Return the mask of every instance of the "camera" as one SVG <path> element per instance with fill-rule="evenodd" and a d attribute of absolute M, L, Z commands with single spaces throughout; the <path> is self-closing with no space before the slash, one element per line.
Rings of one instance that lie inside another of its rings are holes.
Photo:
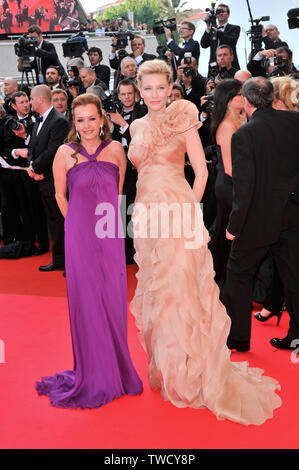
<path fill-rule="evenodd" d="M 204 112 L 210 115 L 213 110 L 214 104 L 214 89 L 210 94 L 205 96 L 204 98 L 207 100 L 202 106 L 202 112 Z"/>
<path fill-rule="evenodd" d="M 272 77 L 281 77 L 287 75 L 289 72 L 288 63 L 288 59 L 279 55 L 277 55 L 266 60 L 266 64 L 269 66 L 275 66 L 275 69 L 267 76 Z"/>
<path fill-rule="evenodd" d="M 176 18 L 170 18 L 166 17 L 161 20 L 155 20 L 154 22 L 153 31 L 154 35 L 160 35 L 165 33 L 164 28 L 167 28 L 171 30 L 172 31 L 176 31 L 177 29 Z"/>
<path fill-rule="evenodd" d="M 263 35 L 262 37 L 263 26 L 259 24 L 262 21 L 268 21 L 270 20 L 270 16 L 264 16 L 258 19 L 253 20 L 250 8 L 249 6 L 250 20 L 252 25 L 249 31 L 246 32 L 249 36 L 251 43 L 252 50 L 256 50 L 258 51 L 262 49 L 263 47 L 262 43 Z"/>
<path fill-rule="evenodd" d="M 288 25 L 289 29 L 292 29 L 299 28 L 299 9 L 297 8 L 293 8 L 295 9 L 292 9 L 287 12 L 288 20 Z"/>
<path fill-rule="evenodd" d="M 168 49 L 166 46 L 160 45 L 162 46 L 157 46 L 156 51 L 158 55 L 158 59 L 163 60 L 167 62 L 168 62 L 168 57 L 167 59 L 166 53 Z"/>
<path fill-rule="evenodd" d="M 128 45 L 128 38 L 129 38 L 131 42 L 135 37 L 134 34 L 128 31 L 124 32 L 125 31 L 120 31 L 116 32 L 110 33 L 105 33 L 105 36 L 112 37 L 117 39 L 117 42 L 116 47 L 113 43 L 112 46 L 115 46 L 117 50 L 121 50 L 125 49 Z"/>
<path fill-rule="evenodd" d="M 27 34 L 23 34 L 18 40 L 18 41 L 15 45 L 14 43 L 15 54 L 19 57 L 34 57 L 36 54 L 37 39 L 34 37 L 30 38 Z"/>
<path fill-rule="evenodd" d="M 86 38 L 82 32 L 79 32 L 79 33 L 75 35 L 68 38 L 66 42 L 62 44 L 63 52 L 64 57 L 81 57 L 84 52 L 88 51 L 88 46 Z"/>
<path fill-rule="evenodd" d="M 190 75 L 193 79 L 195 76 L 195 71 L 193 67 L 189 65 L 187 65 L 187 66 L 183 68 L 183 72 L 185 76 L 186 77 L 190 77 Z"/>
<path fill-rule="evenodd" d="M 26 120 L 20 121 L 14 117 L 9 115 L 8 115 L 6 119 L 6 123 L 5 123 L 10 130 L 13 131 L 21 131 L 23 126 L 26 130 L 31 123 L 32 125 L 32 121 L 31 119 L 27 122 Z"/>
<path fill-rule="evenodd" d="M 23 125 L 23 123 L 13 118 L 15 117 L 11 116 L 7 116 L 7 119 L 6 124 L 9 129 L 13 131 L 18 131 L 22 129 Z"/>
<path fill-rule="evenodd" d="M 224 12 L 226 10 L 220 9 L 215 10 L 215 7 L 216 3 L 211 3 L 211 8 L 206 8 L 206 10 L 205 10 L 208 14 L 208 16 L 206 20 L 205 18 L 205 22 L 212 27 L 217 27 L 217 21 L 216 23 L 217 17 L 217 15 Z"/>
<path fill-rule="evenodd" d="M 209 74 L 208 81 L 212 81 L 214 83 L 213 87 L 214 89 L 216 85 L 216 81 L 220 71 L 219 67 L 217 63 L 218 62 L 210 62 L 209 67 Z"/>
<path fill-rule="evenodd" d="M 191 65 L 192 63 L 192 56 L 191 52 L 186 52 L 184 55 L 184 64 Z"/>
<path fill-rule="evenodd" d="M 288 62 L 288 59 L 283 57 L 279 55 L 272 57 L 270 57 L 268 61 L 269 61 L 269 65 L 272 66 L 284 67 Z"/>
<path fill-rule="evenodd" d="M 191 52 L 188 52 L 184 54 L 184 62 L 182 63 L 186 64 L 186 67 L 183 68 L 183 72 L 186 77 L 188 77 L 192 76 L 193 79 L 195 76 L 195 71 L 191 64 L 192 64 L 192 56 Z"/>
<path fill-rule="evenodd" d="M 119 99 L 118 99 L 117 95 L 113 95 L 107 90 L 102 92 L 100 95 L 100 100 L 101 98 L 103 108 L 108 114 L 117 112 L 121 113 L 123 109 L 123 106 Z"/>

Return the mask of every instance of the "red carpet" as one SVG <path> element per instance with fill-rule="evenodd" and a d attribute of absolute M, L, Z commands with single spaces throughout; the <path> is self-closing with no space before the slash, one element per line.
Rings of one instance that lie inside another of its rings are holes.
<path fill-rule="evenodd" d="M 34 388 L 35 381 L 43 375 L 49 375 L 73 366 L 66 295 L 65 280 L 61 271 L 50 273 L 40 273 L 36 267 L 49 261 L 49 255 L 18 260 L 0 260 L 0 338 L 5 346 L 5 356 L 0 364 L 0 448 L 5 449 L 133 449 L 138 448 L 159 449 L 266 449 L 293 449 L 298 447 L 297 424 L 299 416 L 298 403 L 298 364 L 292 363 L 290 351 L 277 351 L 268 343 L 272 336 L 283 337 L 287 331 L 288 315 L 284 314 L 280 326 L 276 327 L 274 319 L 262 325 L 253 319 L 252 351 L 248 353 L 232 353 L 232 360 L 248 360 L 250 365 L 265 369 L 265 374 L 276 378 L 281 384 L 282 407 L 274 412 L 274 418 L 259 427 L 251 426 L 247 427 L 226 421 L 218 421 L 209 410 L 178 409 L 162 399 L 159 392 L 153 392 L 148 385 L 146 356 L 137 339 L 137 333 L 133 318 L 129 313 L 129 334 L 128 339 L 133 360 L 144 385 L 144 393 L 138 397 L 123 397 L 97 410 L 83 410 L 59 409 L 51 407 L 47 397 L 39 397 Z M 128 295 L 131 300 L 135 287 L 136 266 L 129 266 L 128 271 Z"/>

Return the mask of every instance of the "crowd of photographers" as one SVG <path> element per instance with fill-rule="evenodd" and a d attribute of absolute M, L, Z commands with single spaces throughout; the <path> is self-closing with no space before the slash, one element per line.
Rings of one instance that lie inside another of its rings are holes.
<path fill-rule="evenodd" d="M 46 101 L 46 106 L 38 106 L 27 82 L 21 86 L 12 78 L 6 78 L 3 85 L 4 101 L 0 108 L 0 153 L 1 157 L 0 184 L 2 227 L 2 256 L 14 257 L 16 253 L 41 254 L 49 250 L 48 231 L 53 234 L 55 195 L 53 181 L 48 185 L 45 196 L 45 178 L 51 179 L 51 165 L 58 146 L 63 143 L 72 122 L 71 105 L 74 98 L 82 93 L 95 93 L 102 101 L 103 107 L 110 120 L 111 132 L 114 139 L 120 141 L 127 153 L 130 142 L 129 126 L 132 121 L 145 115 L 147 110 L 140 97 L 136 84 L 137 67 L 145 61 L 157 58 L 164 60 L 172 67 L 174 75 L 174 86 L 170 101 L 183 98 L 191 101 L 197 106 L 203 126 L 198 130 L 206 152 L 210 176 L 204 198 L 204 219 L 207 227 L 211 226 L 215 216 L 216 205 L 214 191 L 215 169 L 214 161 L 209 155 L 209 150 L 213 142 L 210 133 L 210 118 L 213 111 L 214 92 L 219 83 L 227 79 L 237 78 L 243 83 L 252 76 L 262 76 L 267 78 L 289 76 L 295 83 L 299 76 L 292 60 L 292 52 L 288 44 L 281 40 L 278 28 L 273 25 L 261 26 L 253 39 L 253 46 L 248 62 L 247 70 L 240 70 L 236 48 L 240 33 L 240 27 L 229 23 L 230 10 L 226 4 L 219 4 L 217 8 L 210 9 L 205 15 L 206 29 L 200 42 L 193 39 L 195 28 L 191 21 L 183 21 L 179 28 L 180 37 L 184 41 L 182 45 L 177 43 L 177 26 L 174 18 L 155 22 L 153 32 L 157 37 L 164 33 L 166 37 L 166 45 L 157 47 L 156 55 L 145 52 L 145 40 L 138 27 L 138 32 L 126 18 L 99 24 L 92 22 L 86 25 L 99 36 L 106 34 L 113 36 L 109 58 L 109 66 L 102 64 L 102 50 L 97 47 L 89 47 L 83 32 L 65 43 L 64 55 L 68 57 L 66 71 L 60 62 L 54 45 L 43 38 L 41 29 L 36 24 L 29 27 L 27 36 L 21 37 L 15 47 L 15 51 L 19 58 L 19 70 L 28 73 L 25 64 L 35 75 L 36 83 L 50 88 L 51 100 L 48 104 L 47 95 L 41 90 L 42 100 Z M 64 116 L 64 130 L 49 153 L 48 149 L 41 171 L 35 163 L 34 148 L 39 138 L 38 129 L 41 114 L 45 114 L 44 121 L 49 119 L 48 115 L 52 109 Z M 128 205 L 134 201 L 137 175 L 129 160 L 124 190 Z M 210 59 L 205 70 L 198 70 L 200 48 L 210 48 Z M 63 267 L 63 247 L 60 247 L 59 263 L 55 260 L 42 270 L 53 270 Z M 129 238 L 126 242 L 127 263 L 133 262 L 133 242 Z M 186 155 L 186 178 L 192 186 L 194 176 Z M 298 99 L 293 108 L 299 110 Z M 130 40 L 131 52 L 126 51 Z M 146 25 L 142 25 L 143 31 L 147 31 Z M 14 171 L 9 167 L 22 168 Z"/>

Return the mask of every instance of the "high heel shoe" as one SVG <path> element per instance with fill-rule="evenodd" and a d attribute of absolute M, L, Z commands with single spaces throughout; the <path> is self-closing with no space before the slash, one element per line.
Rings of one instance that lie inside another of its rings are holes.
<path fill-rule="evenodd" d="M 277 316 L 277 326 L 279 326 L 279 325 L 283 311 L 282 310 L 279 312 L 275 313 L 271 313 L 266 317 L 265 318 L 262 314 L 261 316 L 261 312 L 259 312 L 253 316 L 257 319 L 257 320 L 261 322 L 265 322 L 272 317 Z"/>

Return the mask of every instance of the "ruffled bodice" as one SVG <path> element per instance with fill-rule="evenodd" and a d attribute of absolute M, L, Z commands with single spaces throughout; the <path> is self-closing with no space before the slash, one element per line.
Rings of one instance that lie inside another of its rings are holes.
<path fill-rule="evenodd" d="M 186 150 L 186 143 L 184 133 L 189 129 L 193 127 L 199 128 L 202 124 L 198 121 L 198 109 L 192 102 L 185 100 L 177 100 L 167 107 L 163 115 L 151 116 L 141 132 L 136 132 L 131 141 L 128 156 L 130 160 L 136 168 L 138 172 L 145 170 L 150 166 L 152 172 L 154 165 L 159 172 L 161 165 L 166 165 L 178 171 L 181 175 L 184 170 L 184 158 Z"/>

